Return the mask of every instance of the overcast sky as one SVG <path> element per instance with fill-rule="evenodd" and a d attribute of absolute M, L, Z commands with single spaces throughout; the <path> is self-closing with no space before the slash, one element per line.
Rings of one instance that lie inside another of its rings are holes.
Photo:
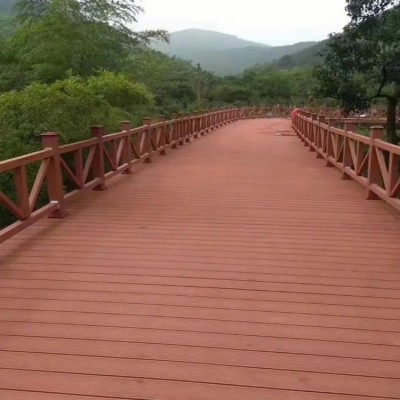
<path fill-rule="evenodd" d="M 346 0 L 248 0 L 242 1 L 236 0 L 139 0 L 146 12 L 139 17 L 138 29 L 165 29 L 170 32 L 191 28 L 209 29 L 236 35 L 242 38 L 272 45 L 281 45 L 290 44 L 301 41 L 318 40 L 324 39 L 331 32 L 340 30 L 347 23 L 347 17 L 344 11 Z"/>

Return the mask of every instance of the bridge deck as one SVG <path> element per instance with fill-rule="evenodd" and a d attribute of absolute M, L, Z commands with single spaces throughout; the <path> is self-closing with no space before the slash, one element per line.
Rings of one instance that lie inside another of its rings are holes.
<path fill-rule="evenodd" d="M 365 200 L 363 189 L 352 181 L 341 181 L 337 170 L 326 167 L 302 146 L 296 137 L 276 135 L 289 130 L 289 122 L 276 120 L 240 121 L 139 168 L 135 175 L 117 178 L 105 193 L 91 192 L 70 204 L 70 216 L 63 220 L 44 220 L 0 246 L 0 399 L 6 400 L 164 399 L 169 400 L 283 400 L 400 399 L 400 227 L 398 215 L 382 202 Z"/>

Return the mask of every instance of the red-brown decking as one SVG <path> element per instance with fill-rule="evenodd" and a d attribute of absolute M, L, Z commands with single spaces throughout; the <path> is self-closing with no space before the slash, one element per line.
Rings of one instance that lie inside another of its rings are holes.
<path fill-rule="evenodd" d="M 381 201 L 366 201 L 364 189 L 353 181 L 342 181 L 337 170 L 328 167 L 289 133 L 288 120 L 253 120 L 237 122 L 142 166 L 135 175 L 118 177 L 105 192 L 92 192 L 71 203 L 65 220 L 43 220 L 0 246 L 0 400 L 164 399 L 168 400 L 284 400 L 400 399 L 400 216 Z"/>

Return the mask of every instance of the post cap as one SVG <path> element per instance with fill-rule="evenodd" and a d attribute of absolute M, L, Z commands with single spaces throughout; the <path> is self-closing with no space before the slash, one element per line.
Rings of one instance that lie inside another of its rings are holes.
<path fill-rule="evenodd" d="M 44 137 L 59 137 L 60 135 L 60 133 L 54 132 L 47 132 L 43 133 L 39 136 Z"/>

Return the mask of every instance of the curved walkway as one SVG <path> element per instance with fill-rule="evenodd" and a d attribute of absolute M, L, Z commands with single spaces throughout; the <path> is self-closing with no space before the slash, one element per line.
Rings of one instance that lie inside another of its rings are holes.
<path fill-rule="evenodd" d="M 285 400 L 400 399 L 400 216 L 380 201 L 367 201 L 362 188 L 352 181 L 342 181 L 335 169 L 327 168 L 291 134 L 288 120 L 253 120 L 237 122 L 142 166 L 133 175 L 117 178 L 106 192 L 91 192 L 69 205 L 70 215 L 63 220 L 43 220 L 0 246 L 0 399 L 5 400 L 86 400 L 90 399 L 193 400 Z"/>

